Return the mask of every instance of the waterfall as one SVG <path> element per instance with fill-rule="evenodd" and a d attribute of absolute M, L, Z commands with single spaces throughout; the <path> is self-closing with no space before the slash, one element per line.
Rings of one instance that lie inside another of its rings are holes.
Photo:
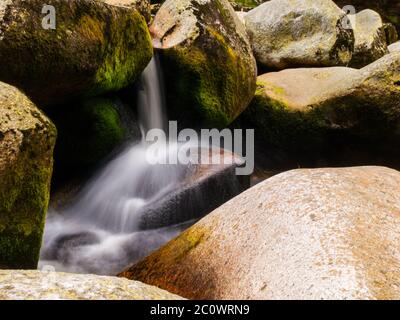
<path fill-rule="evenodd" d="M 57 270 L 79 272 L 89 272 L 111 274 L 121 271 L 125 263 L 132 263 L 133 255 L 142 256 L 153 250 L 180 232 L 184 227 L 175 226 L 167 229 L 148 231 L 138 231 L 138 222 L 144 208 L 154 201 L 176 189 L 179 183 L 186 175 L 187 167 L 179 165 L 170 165 L 167 169 L 162 165 L 150 165 L 146 159 L 146 144 L 143 138 L 140 142 L 134 142 L 111 161 L 88 183 L 69 206 L 61 212 L 49 211 L 46 225 L 40 265 L 56 265 Z M 164 107 L 163 86 L 162 79 L 157 57 L 155 57 L 144 71 L 139 85 L 138 96 L 138 109 L 140 126 L 143 136 L 149 130 L 154 128 L 165 129 L 167 121 Z M 174 148 L 166 147 L 169 152 L 174 152 Z M 132 253 L 133 247 L 137 250 Z"/>
<path fill-rule="evenodd" d="M 151 129 L 156 128 L 166 130 L 167 125 L 164 91 L 164 87 L 162 79 L 162 73 L 158 56 L 156 54 L 153 58 L 142 74 L 138 92 L 138 106 L 139 120 L 143 135 Z"/>

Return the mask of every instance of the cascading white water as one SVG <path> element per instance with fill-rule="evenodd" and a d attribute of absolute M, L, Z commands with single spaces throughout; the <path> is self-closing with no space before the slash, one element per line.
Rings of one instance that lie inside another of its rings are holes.
<path fill-rule="evenodd" d="M 59 270 L 79 272 L 92 272 L 106 274 L 113 274 L 121 270 L 137 256 L 143 256 L 180 232 L 184 226 L 180 226 L 154 231 L 138 231 L 138 223 L 144 207 L 175 189 L 186 173 L 187 167 L 179 165 L 170 165 L 166 171 L 165 166 L 149 164 L 145 156 L 147 147 L 145 141 L 141 141 L 131 144 L 94 177 L 75 199 L 72 204 L 60 213 L 49 210 L 40 262 L 42 266 L 46 264 L 53 265 Z M 154 128 L 165 129 L 167 120 L 165 116 L 163 89 L 157 58 L 153 59 L 143 73 L 138 94 L 138 108 L 140 125 L 143 135 L 149 130 Z M 168 152 L 176 152 L 175 148 L 166 146 Z"/>

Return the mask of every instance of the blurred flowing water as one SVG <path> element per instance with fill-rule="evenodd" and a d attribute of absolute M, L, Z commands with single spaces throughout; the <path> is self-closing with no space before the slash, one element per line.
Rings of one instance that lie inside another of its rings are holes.
<path fill-rule="evenodd" d="M 179 183 L 183 180 L 190 170 L 189 166 L 179 165 L 151 165 L 146 158 L 146 142 L 144 141 L 134 142 L 103 168 L 81 191 L 68 207 L 59 212 L 49 209 L 39 267 L 50 265 L 55 267 L 57 271 L 65 271 L 82 273 L 115 274 L 177 235 L 190 224 L 190 222 L 156 230 L 139 231 L 138 223 L 143 210 L 157 200 L 179 187 Z M 166 129 L 167 121 L 165 110 L 161 69 L 155 56 L 142 74 L 138 94 L 138 106 L 139 120 L 143 136 L 152 128 Z M 173 145 L 165 146 L 167 152 L 177 152 Z"/>

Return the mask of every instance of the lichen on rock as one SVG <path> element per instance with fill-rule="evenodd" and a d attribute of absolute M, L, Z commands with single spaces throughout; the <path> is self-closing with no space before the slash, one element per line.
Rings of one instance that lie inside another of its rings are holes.
<path fill-rule="evenodd" d="M 24 94 L 14 87 L 0 82 L 0 268 L 36 268 L 38 260 L 48 203 L 49 199 L 53 160 L 53 152 L 56 136 L 56 129 L 52 123 Z"/>

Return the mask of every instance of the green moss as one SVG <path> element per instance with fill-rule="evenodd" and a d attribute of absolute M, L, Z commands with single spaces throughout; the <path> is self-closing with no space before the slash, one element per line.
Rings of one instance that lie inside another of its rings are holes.
<path fill-rule="evenodd" d="M 56 133 L 54 127 L 49 127 L 48 135 L 43 135 L 29 131 L 24 132 L 23 141 L 16 159 L 9 163 L 8 167 L 1 173 L 0 194 L 0 267 L 13 268 L 24 268 L 35 269 L 38 261 L 49 197 L 50 183 L 52 171 L 52 147 L 46 148 L 54 144 Z"/>
<path fill-rule="evenodd" d="M 303 111 L 294 110 L 287 106 L 283 100 L 276 100 L 269 97 L 264 93 L 265 89 L 263 83 L 258 83 L 258 87 L 254 98 L 248 108 L 244 111 L 239 120 L 241 126 L 255 129 L 256 137 L 264 143 L 268 147 L 276 148 L 291 153 L 306 153 L 320 149 L 324 142 L 328 127 L 323 113 L 317 109 L 311 109 Z M 280 92 L 279 88 L 275 89 Z"/>
<path fill-rule="evenodd" d="M 121 143 L 125 135 L 125 129 L 121 122 L 120 115 L 113 99 L 99 97 L 86 100 L 73 106 L 62 108 L 58 112 L 51 114 L 59 132 L 59 139 L 57 143 L 55 152 L 56 168 L 82 168 L 95 165 Z"/>
<path fill-rule="evenodd" d="M 261 4 L 261 2 L 265 2 L 266 1 L 254 0 L 231 0 L 229 1 L 240 5 L 246 7 L 250 8 L 254 8 Z"/>
<path fill-rule="evenodd" d="M 162 50 L 161 55 L 166 79 L 168 103 L 171 116 L 180 122 L 196 126 L 217 127 L 224 127 L 231 123 L 240 113 L 248 96 L 241 95 L 248 85 L 248 92 L 252 91 L 249 80 L 252 76 L 251 72 L 235 51 L 225 40 L 223 36 L 208 26 L 207 31 L 213 43 L 213 47 L 194 45 L 189 48 L 177 48 Z"/>
<path fill-rule="evenodd" d="M 41 25 L 43 15 L 41 9 L 43 4 L 43 0 L 33 0 L 29 1 L 14 1 L 15 6 L 6 10 L 4 21 L 13 21 L 7 27 L 0 42 L 0 80 L 21 88 L 41 107 L 56 104 L 79 97 L 86 97 L 120 89 L 135 81 L 139 76 L 152 57 L 152 43 L 146 21 L 137 11 L 125 8 L 105 5 L 100 2 L 71 0 L 72 1 L 49 0 L 47 4 L 54 5 L 57 11 L 57 28 L 53 30 L 44 30 Z"/>
<path fill-rule="evenodd" d="M 125 87 L 132 82 L 132 79 L 136 79 L 138 75 L 138 71 L 144 70 L 153 54 L 153 50 L 150 36 L 145 19 L 135 10 L 131 15 L 127 14 L 117 20 L 113 20 L 109 27 L 111 34 L 124 31 L 125 37 L 118 37 L 112 38 L 104 44 L 103 50 L 106 54 L 104 61 L 98 70 L 95 77 L 96 88 L 90 93 L 93 95 L 104 92 L 111 91 Z M 138 48 L 138 50 L 132 50 L 132 48 Z M 135 20 L 135 24 L 131 23 Z"/>

